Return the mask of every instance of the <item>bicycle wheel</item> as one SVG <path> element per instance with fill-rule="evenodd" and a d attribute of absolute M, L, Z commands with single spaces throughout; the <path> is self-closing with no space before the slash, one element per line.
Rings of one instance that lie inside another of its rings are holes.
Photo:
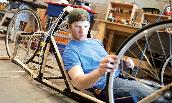
<path fill-rule="evenodd" d="M 151 25 L 149 25 L 141 29 L 134 34 L 125 41 L 122 45 L 117 52 L 117 54 L 121 59 L 129 57 L 133 59 L 135 64 L 135 66 L 137 69 L 134 74 L 136 75 L 132 76 L 130 71 L 125 69 L 124 69 L 122 65 L 120 69 L 121 69 L 124 76 L 128 76 L 133 78 L 137 78 L 143 80 L 150 81 L 154 81 L 149 83 L 148 84 L 152 86 L 155 85 L 152 83 L 167 84 L 172 81 L 172 38 L 171 36 L 172 20 L 168 20 L 170 21 L 165 21 L 156 23 Z M 111 73 L 109 78 L 108 91 L 109 99 L 110 103 L 114 103 L 113 92 L 113 83 L 114 73 Z"/>
<path fill-rule="evenodd" d="M 14 56 L 15 57 L 21 61 L 22 63 L 26 63 L 26 62 L 30 61 L 30 57 L 31 59 L 34 55 L 38 47 L 39 41 L 40 36 L 36 36 L 34 32 L 39 31 L 41 31 L 41 25 L 40 20 L 36 13 L 34 11 L 27 9 L 22 9 L 24 10 L 19 10 L 13 17 L 11 20 L 7 30 L 7 33 L 5 41 L 7 53 L 9 57 L 13 60 Z"/>

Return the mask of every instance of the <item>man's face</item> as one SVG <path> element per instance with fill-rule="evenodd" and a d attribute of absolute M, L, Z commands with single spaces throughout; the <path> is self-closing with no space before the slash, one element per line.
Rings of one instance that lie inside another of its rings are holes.
<path fill-rule="evenodd" d="M 89 21 L 76 21 L 78 22 L 73 22 L 73 23 L 69 25 L 69 29 L 74 40 L 85 40 L 87 37 L 88 32 L 90 27 L 90 25 Z"/>

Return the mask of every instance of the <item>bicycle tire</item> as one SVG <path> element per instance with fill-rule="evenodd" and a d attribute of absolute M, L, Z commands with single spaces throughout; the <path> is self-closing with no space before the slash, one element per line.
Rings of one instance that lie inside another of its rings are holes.
<path fill-rule="evenodd" d="M 116 54 L 117 54 L 120 59 L 127 57 L 125 56 L 130 56 L 133 58 L 134 58 L 140 62 L 136 63 L 136 64 L 141 70 L 144 66 L 145 65 L 145 68 L 148 67 L 148 66 L 152 68 L 147 68 L 148 70 L 147 72 L 151 75 L 148 75 L 152 77 L 151 80 L 155 80 L 157 82 L 161 84 L 165 82 L 164 81 L 165 69 L 168 63 L 171 62 L 171 53 L 170 51 L 172 47 L 171 46 L 172 42 L 171 41 L 171 31 L 169 32 L 165 32 L 166 28 L 172 28 L 172 20 L 168 20 L 166 21 L 158 22 L 147 26 L 139 30 L 131 36 L 121 45 Z M 111 72 L 108 78 L 108 91 L 109 101 L 110 103 L 114 103 L 113 90 L 114 74 L 115 72 L 112 73 Z M 162 57 L 164 54 L 163 61 L 162 59 L 163 64 L 159 65 L 151 62 L 155 62 L 155 61 L 153 57 L 153 53 L 155 53 L 151 51 L 155 51 L 161 54 Z M 123 75 L 127 76 L 126 75 L 126 74 L 133 78 L 128 72 L 123 70 L 123 68 L 121 68 L 123 72 Z M 153 72 L 150 72 L 149 69 L 154 69 L 157 71 Z M 157 69 L 160 68 L 159 71 L 160 69 L 159 73 L 156 69 Z M 151 79 L 147 77 L 145 78 L 143 79 Z M 166 43 L 170 44 L 170 48 L 167 44 Z M 156 41 L 156 46 L 154 44 Z M 135 78 L 141 78 L 139 77 L 135 76 L 137 77 Z M 138 53 L 139 53 L 140 52 L 140 54 L 135 54 Z M 164 32 L 166 35 L 163 34 Z M 160 47 L 160 49 L 158 48 L 157 47 Z M 164 39 L 166 40 L 161 40 Z M 140 44 L 143 43 L 142 45 Z"/>
<path fill-rule="evenodd" d="M 36 13 L 36 12 L 30 9 L 22 9 L 15 13 L 15 14 L 12 18 L 7 29 L 7 34 L 5 39 L 5 43 L 8 56 L 13 60 L 14 57 L 16 57 L 24 63 L 28 63 L 35 55 L 38 47 L 39 41 L 39 37 L 34 37 L 34 32 L 39 31 L 42 29 L 40 19 Z M 20 32 L 25 33 L 27 32 L 29 34 L 28 37 L 24 38 L 24 39 L 18 36 L 21 36 L 21 34 L 17 34 Z M 31 43 L 32 43 L 31 47 L 26 47 Z M 27 51 L 23 49 L 27 49 L 28 48 L 30 49 Z M 20 18 L 21 16 L 25 16 L 25 19 L 24 17 Z M 22 55 L 22 53 L 27 53 L 24 55 Z M 23 23 L 25 25 L 20 25 Z M 21 47 L 24 46 L 24 48 Z M 15 50 L 16 49 L 18 50 Z M 26 55 L 27 54 L 29 55 Z"/>

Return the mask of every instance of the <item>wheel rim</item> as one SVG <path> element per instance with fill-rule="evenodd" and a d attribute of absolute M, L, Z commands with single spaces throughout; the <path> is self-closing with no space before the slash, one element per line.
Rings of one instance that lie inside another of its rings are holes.
<path fill-rule="evenodd" d="M 148 68 L 157 69 L 154 67 L 157 67 L 157 65 L 158 64 L 152 63 L 156 61 L 152 60 L 150 60 L 154 57 L 152 52 L 151 54 L 150 52 L 150 56 L 148 58 L 148 51 L 149 49 L 151 53 L 152 51 L 151 47 L 154 47 L 148 42 L 151 41 L 150 36 L 154 37 L 156 34 L 159 41 L 159 47 L 161 48 L 161 52 L 164 56 L 165 55 L 166 60 L 168 60 L 166 56 L 167 56 L 167 52 L 166 54 L 167 49 L 163 47 L 164 45 L 164 41 L 160 38 L 161 34 L 159 32 L 162 28 L 167 28 L 172 27 L 172 21 L 166 21 L 166 22 L 154 24 L 144 28 L 139 31 L 132 36 L 125 42 L 117 53 L 117 54 L 119 57 L 120 58 L 124 58 L 127 53 L 127 57 L 129 53 L 133 55 L 133 54 L 129 52 L 132 51 L 128 49 L 132 49 L 129 47 L 134 47 L 134 45 L 137 46 L 138 50 L 140 49 L 141 54 L 140 59 L 143 63 L 145 60 L 150 67 Z M 116 72 L 114 72 L 110 74 L 109 81 L 108 91 L 109 97 L 109 102 L 112 103 L 114 102 L 113 93 L 113 83 L 114 73 Z M 149 71 L 147 72 L 155 77 L 154 79 L 157 79 L 158 82 L 161 82 L 163 77 L 159 76 L 160 72 L 156 70 L 157 71 Z M 140 45 L 140 39 L 146 42 L 142 43 L 145 45 Z M 165 63 L 161 65 L 162 67 L 167 65 L 166 61 Z M 171 45 L 171 40 L 172 38 L 170 38 L 170 45 Z M 170 50 L 168 49 L 169 52 L 171 50 L 171 46 L 170 46 Z M 136 64 L 139 66 L 140 63 Z M 168 34 L 168 36 L 170 35 L 172 34 Z M 133 53 L 137 52 L 139 51 L 136 51 Z M 157 31 L 159 31 L 158 32 L 154 32 Z M 171 60 L 171 55 L 170 58 Z M 160 67 L 159 69 L 161 69 Z"/>
<path fill-rule="evenodd" d="M 38 47 L 39 38 L 37 38 L 37 40 L 30 34 L 25 37 L 21 36 L 21 33 L 26 33 L 26 32 L 30 33 L 34 32 L 38 30 L 41 31 L 40 19 L 38 17 L 32 10 L 21 10 L 17 12 L 11 20 L 9 25 L 8 28 L 6 38 L 6 45 L 7 53 L 11 59 L 15 57 L 22 61 L 24 63 L 26 63 L 34 54 L 36 50 L 36 46 L 34 49 L 31 47 L 28 46 L 32 46 L 33 42 L 34 44 L 35 42 Z M 20 16 L 16 16 L 23 14 L 23 13 L 28 15 L 28 19 L 16 19 Z M 14 38 L 14 42 L 11 41 L 11 38 Z M 22 22 L 20 21 L 24 20 L 26 21 L 22 24 L 22 23 Z M 16 46 L 18 46 L 16 50 L 15 51 Z M 20 25 L 19 24 L 23 25 L 22 26 Z M 18 40 L 17 42 L 15 41 Z M 19 38 L 16 38 L 17 37 Z M 17 55 L 14 55 L 15 54 Z"/>

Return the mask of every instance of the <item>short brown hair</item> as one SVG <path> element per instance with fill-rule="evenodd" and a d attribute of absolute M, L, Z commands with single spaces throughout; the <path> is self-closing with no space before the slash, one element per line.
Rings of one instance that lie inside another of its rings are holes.
<path fill-rule="evenodd" d="M 84 9 L 80 8 L 74 8 L 68 15 L 68 23 L 72 23 L 78 21 L 90 21 L 90 16 L 88 12 Z"/>

